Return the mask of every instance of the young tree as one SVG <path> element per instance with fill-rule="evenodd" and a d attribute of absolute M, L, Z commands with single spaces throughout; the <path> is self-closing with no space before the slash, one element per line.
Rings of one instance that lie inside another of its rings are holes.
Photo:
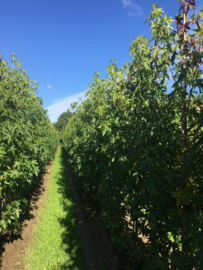
<path fill-rule="evenodd" d="M 54 123 L 54 126 L 56 130 L 61 131 L 67 124 L 69 120 L 73 113 L 68 109 L 67 111 L 62 113 L 58 118 L 56 123 Z"/>

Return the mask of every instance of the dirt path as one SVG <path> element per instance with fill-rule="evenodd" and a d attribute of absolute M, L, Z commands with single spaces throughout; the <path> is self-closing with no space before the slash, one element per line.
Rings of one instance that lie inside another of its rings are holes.
<path fill-rule="evenodd" d="M 73 198 L 76 209 L 84 254 L 87 270 L 100 270 L 98 269 L 118 270 L 116 259 L 115 252 L 111 246 L 108 233 L 100 228 L 99 215 L 99 211 L 97 207 L 91 199 L 86 197 L 83 192 L 78 182 L 73 184 L 72 177 L 72 169 L 70 164 L 67 164 L 67 173 L 73 193 Z M 10 237 L 4 234 L 1 240 L 0 255 L 0 270 L 25 270 L 24 261 L 25 248 L 30 244 L 33 229 L 36 224 L 39 217 L 38 213 L 38 209 L 45 206 L 42 202 L 45 196 L 48 197 L 48 194 L 50 182 L 50 172 L 53 161 L 50 162 L 38 183 L 30 202 L 33 209 L 22 221 L 21 225 L 22 231 L 22 235 L 17 235 Z"/>
<path fill-rule="evenodd" d="M 31 239 L 30 238 L 33 228 L 37 222 L 38 213 L 38 209 L 45 206 L 42 203 L 44 196 L 48 196 L 48 193 L 50 181 L 49 172 L 51 168 L 53 162 L 52 160 L 46 168 L 45 172 L 39 180 L 34 190 L 33 189 L 34 193 L 30 201 L 30 205 L 32 206 L 33 210 L 23 218 L 21 225 L 22 231 L 22 235 L 15 235 L 11 237 L 7 235 L 3 235 L 1 239 L 0 256 L 0 270 L 24 270 L 24 263 L 23 259 L 24 257 L 25 249 L 28 245 Z"/>
<path fill-rule="evenodd" d="M 118 270 L 119 269 L 117 264 L 116 253 L 111 245 L 110 238 L 109 234 L 105 231 L 101 229 L 99 218 L 99 210 L 95 203 L 83 193 L 82 188 L 79 182 L 73 182 L 73 169 L 71 165 L 67 162 L 66 168 L 73 194 L 73 201 L 75 205 L 79 226 L 84 254 L 85 259 L 87 267 L 87 270 L 100 270 L 98 269 Z M 67 155 L 63 149 L 65 156 Z"/>

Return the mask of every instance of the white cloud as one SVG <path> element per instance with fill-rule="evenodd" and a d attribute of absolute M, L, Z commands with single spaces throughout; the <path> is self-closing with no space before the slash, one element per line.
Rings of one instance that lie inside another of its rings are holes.
<path fill-rule="evenodd" d="M 49 89 L 53 89 L 52 88 L 47 82 L 47 86 Z"/>
<path fill-rule="evenodd" d="M 139 16 L 143 15 L 143 12 L 135 13 L 130 12 L 129 11 L 128 16 Z"/>
<path fill-rule="evenodd" d="M 136 10 L 137 11 L 141 11 L 141 9 L 142 9 L 140 5 L 134 3 L 130 0 L 122 0 L 123 6 L 126 7 L 130 7 Z"/>
<path fill-rule="evenodd" d="M 122 2 L 124 6 L 124 7 L 129 6 L 133 5 L 132 4 L 132 1 L 130 0 L 122 0 Z"/>
<path fill-rule="evenodd" d="M 79 97 L 80 98 L 83 100 L 84 100 L 87 98 L 85 97 L 86 91 L 84 91 L 77 94 L 75 94 L 69 97 L 66 97 L 60 100 L 55 101 L 54 104 L 51 105 L 45 108 L 46 109 L 48 110 L 48 115 L 52 123 L 57 121 L 57 119 L 62 113 L 67 111 L 67 109 L 71 110 L 71 106 L 70 108 L 71 103 L 76 102 L 78 102 Z"/>

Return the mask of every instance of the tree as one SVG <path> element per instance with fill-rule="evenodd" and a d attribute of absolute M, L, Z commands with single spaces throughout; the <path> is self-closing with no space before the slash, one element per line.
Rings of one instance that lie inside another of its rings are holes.
<path fill-rule="evenodd" d="M 130 257 L 126 269 L 136 269 L 135 263 L 139 262 L 143 263 L 143 269 L 203 269 L 203 232 L 202 228 L 203 220 L 203 167 L 202 163 L 203 155 L 203 116 L 202 111 L 203 75 L 201 67 L 203 55 L 202 49 L 203 23 L 203 11 L 198 15 L 193 14 L 191 18 L 187 18 L 188 8 L 195 8 L 195 0 L 178 0 L 181 2 L 180 13 L 176 17 L 177 31 L 170 27 L 173 21 L 170 17 L 166 16 L 156 3 L 152 5 L 153 9 L 147 19 L 152 33 L 152 39 L 146 38 L 143 34 L 131 43 L 130 54 L 132 58 L 131 63 L 125 63 L 123 68 L 117 69 L 115 58 L 108 67 L 106 79 L 99 78 L 99 73 L 95 73 L 93 83 L 89 85 L 85 101 L 79 104 L 75 103 L 71 107 L 76 110 L 76 115 L 71 118 L 62 135 L 64 146 L 68 153 L 69 160 L 78 176 L 82 176 L 82 183 L 85 191 L 98 201 L 101 207 L 101 219 L 104 225 L 111 230 L 113 241 L 121 253 L 127 251 Z M 172 91 L 167 94 L 167 81 L 172 77 L 174 82 Z M 196 34 L 190 31 L 189 25 L 195 23 L 197 27 L 193 30 Z M 139 234 L 147 238 L 148 242 L 142 241 Z M 128 215 L 129 221 L 122 222 Z M 149 222 L 146 227 L 145 220 Z M 199 88 L 199 96 L 196 95 Z"/>
<path fill-rule="evenodd" d="M 58 118 L 56 123 L 53 124 L 55 129 L 59 131 L 61 131 L 66 126 L 68 122 L 70 117 L 71 117 L 73 113 L 69 111 L 69 110 L 68 108 L 67 112 L 63 112 Z"/>

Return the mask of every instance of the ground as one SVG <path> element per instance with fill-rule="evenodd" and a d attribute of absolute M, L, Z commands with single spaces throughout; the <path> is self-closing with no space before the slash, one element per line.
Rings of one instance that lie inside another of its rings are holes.
<path fill-rule="evenodd" d="M 82 186 L 77 182 L 73 182 L 73 169 L 70 164 L 67 163 L 67 172 L 73 192 L 73 198 L 76 209 L 83 248 L 86 264 L 88 270 L 100 269 L 117 270 L 124 269 L 124 262 L 122 258 L 117 259 L 116 251 L 113 247 L 110 240 L 110 232 L 101 228 L 99 217 L 99 208 L 95 203 L 82 192 Z M 48 165 L 45 171 L 34 190 L 31 198 L 30 203 L 33 208 L 33 210 L 23 218 L 21 223 L 22 231 L 22 235 L 14 235 L 12 238 L 7 235 L 3 235 L 1 248 L 0 251 L 0 270 L 24 270 L 24 257 L 25 249 L 31 241 L 30 237 L 32 234 L 33 227 L 37 224 L 37 218 L 41 218 L 38 213 L 38 209 L 46 206 L 41 203 L 46 195 L 47 197 L 49 193 L 50 175 L 50 171 L 53 161 L 48 164 Z"/>
<path fill-rule="evenodd" d="M 0 270 L 24 270 L 24 263 L 23 261 L 25 249 L 28 245 L 31 239 L 30 238 L 33 228 L 37 224 L 38 209 L 45 206 L 42 204 L 43 196 L 48 196 L 49 184 L 50 177 L 49 176 L 49 172 L 51 168 L 53 161 L 48 164 L 44 173 L 40 178 L 37 185 L 33 191 L 32 196 L 30 200 L 30 205 L 32 206 L 33 210 L 22 219 L 21 225 L 22 231 L 22 235 L 16 235 L 12 236 L 4 235 L 3 234 L 1 247 L 0 252 Z"/>

